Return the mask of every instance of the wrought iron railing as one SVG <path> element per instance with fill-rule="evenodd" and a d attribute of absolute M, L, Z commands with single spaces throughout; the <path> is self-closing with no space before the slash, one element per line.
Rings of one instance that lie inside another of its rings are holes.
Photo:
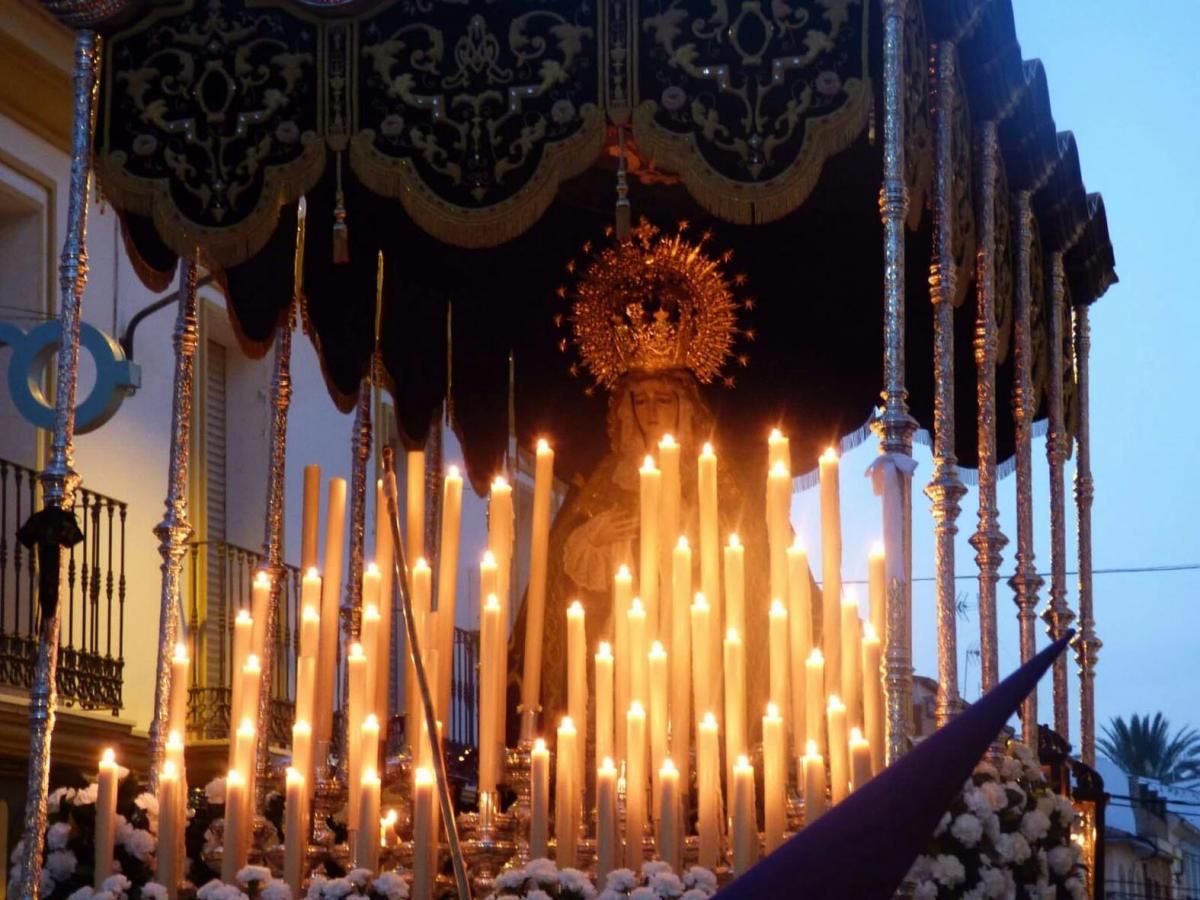
<path fill-rule="evenodd" d="M 263 554 L 222 541 L 197 541 L 190 544 L 188 631 L 192 668 L 192 683 L 189 693 L 188 732 L 193 739 L 224 740 L 230 735 L 230 703 L 233 672 L 232 631 L 237 610 L 250 607 L 251 583 L 255 572 L 263 563 Z M 300 576 L 298 568 L 286 565 L 276 624 L 270 741 L 280 745 L 289 745 L 294 704 L 296 648 L 298 644 Z"/>
<path fill-rule="evenodd" d="M 126 503 L 81 487 L 75 492 L 75 513 L 85 539 L 71 550 L 65 596 L 60 598 L 61 623 L 57 678 L 58 701 L 64 706 L 118 713 L 122 707 L 124 618 L 126 593 L 125 548 Z M 16 532 L 39 504 L 40 488 L 36 471 L 11 461 L 0 459 L 0 684 L 28 690 L 31 686 L 39 632 L 38 578 L 36 557 L 16 540 Z"/>

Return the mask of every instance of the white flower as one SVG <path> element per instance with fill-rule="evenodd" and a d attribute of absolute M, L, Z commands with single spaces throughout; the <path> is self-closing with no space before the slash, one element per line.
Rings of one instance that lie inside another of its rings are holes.
<path fill-rule="evenodd" d="M 1013 835 L 1002 833 L 992 841 L 999 862 L 1003 864 L 1012 863 L 1014 855 Z"/>
<path fill-rule="evenodd" d="M 90 900 L 94 894 L 93 888 L 89 885 L 81 887 L 68 896 L 68 900 Z"/>
<path fill-rule="evenodd" d="M 559 883 L 562 889 L 587 897 L 594 895 L 594 888 L 590 880 L 585 873 L 577 869 L 569 867 L 559 870 Z"/>
<path fill-rule="evenodd" d="M 207 882 L 199 888 L 196 895 L 198 900 L 219 900 L 219 899 L 226 887 L 219 879 L 214 879 Z"/>
<path fill-rule="evenodd" d="M 945 854 L 941 854 L 934 860 L 931 872 L 933 878 L 939 883 L 948 887 L 952 887 L 961 883 L 965 880 L 966 874 L 963 864 L 957 857 Z"/>
<path fill-rule="evenodd" d="M 668 869 L 657 873 L 650 878 L 648 886 L 661 898 L 679 898 L 683 892 L 685 886 L 678 877 Z"/>
<path fill-rule="evenodd" d="M 1015 781 L 1011 780 L 1005 782 L 1003 786 L 1007 793 L 1015 793 L 1019 798 L 1014 805 L 1023 810 L 1027 798 L 1026 791 Z"/>
<path fill-rule="evenodd" d="M 142 886 L 140 892 L 140 896 L 145 900 L 167 900 L 169 894 L 167 889 L 164 885 L 151 881 Z"/>
<path fill-rule="evenodd" d="M 409 888 L 407 882 L 399 875 L 393 872 L 386 872 L 377 876 L 373 883 L 373 888 L 376 892 L 381 894 L 389 900 L 406 900 L 409 896 Z"/>
<path fill-rule="evenodd" d="M 642 863 L 641 874 L 643 879 L 648 879 L 654 875 L 664 871 L 670 871 L 670 867 L 668 863 L 660 860 L 653 860 Z"/>
<path fill-rule="evenodd" d="M 1034 810 L 1025 814 L 1022 818 L 1020 826 L 1021 833 L 1029 842 L 1037 842 L 1044 838 L 1048 832 L 1051 824 L 1048 816 L 1039 810 Z"/>
<path fill-rule="evenodd" d="M 962 900 L 984 900 L 985 895 L 982 884 L 977 884 L 972 889 L 962 894 Z"/>
<path fill-rule="evenodd" d="M 1054 813 L 1066 825 L 1073 823 L 1077 815 L 1075 808 L 1070 799 L 1059 795 L 1055 795 L 1054 800 Z"/>
<path fill-rule="evenodd" d="M 159 814 L 158 800 L 154 795 L 147 792 L 143 792 L 136 797 L 134 802 L 137 807 L 145 812 L 148 816 L 156 818 Z"/>
<path fill-rule="evenodd" d="M 530 861 L 525 868 L 526 878 L 540 885 L 553 886 L 558 885 L 558 872 L 556 864 L 548 859 L 542 858 Z"/>
<path fill-rule="evenodd" d="M 934 831 L 934 837 L 939 837 L 947 830 L 953 818 L 950 812 L 944 813 Z"/>
<path fill-rule="evenodd" d="M 262 890 L 259 896 L 261 900 L 293 900 L 293 895 L 289 884 L 281 879 L 272 879 Z"/>
<path fill-rule="evenodd" d="M 1074 866 L 1075 860 L 1075 855 L 1071 848 L 1066 846 L 1053 847 L 1048 853 L 1047 861 L 1050 872 L 1058 876 L 1065 876 L 1069 874 Z"/>
<path fill-rule="evenodd" d="M 237 872 L 235 876 L 238 882 L 247 885 L 257 882 L 261 882 L 265 883 L 271 880 L 271 874 L 270 869 L 262 866 L 247 865 Z"/>
<path fill-rule="evenodd" d="M 55 789 L 49 796 L 47 800 L 47 809 L 50 814 L 57 814 L 61 808 L 61 803 L 64 799 L 70 801 L 74 798 L 76 793 L 74 789 L 63 786 Z"/>
<path fill-rule="evenodd" d="M 994 844 L 1001 834 L 1001 829 L 999 817 L 993 813 L 988 816 L 983 822 L 984 833 L 990 841 Z"/>
<path fill-rule="evenodd" d="M 324 876 L 318 875 L 314 875 L 310 882 L 306 896 L 306 900 L 321 900 L 324 885 L 327 880 Z M 198 898 L 198 900 L 204 900 L 204 898 Z"/>
<path fill-rule="evenodd" d="M 371 870 L 364 868 L 354 868 L 347 873 L 346 877 L 355 887 L 360 888 L 364 887 L 369 883 L 372 874 Z"/>
<path fill-rule="evenodd" d="M 999 770 L 1001 777 L 1009 781 L 1013 781 L 1021 776 L 1024 768 L 1021 762 L 1017 759 L 1006 757 L 1000 761 Z"/>
<path fill-rule="evenodd" d="M 1064 885 L 1073 900 L 1086 900 L 1087 895 L 1086 888 L 1083 882 L 1080 878 L 1074 877 L 1067 880 Z"/>
<path fill-rule="evenodd" d="M 697 888 L 692 888 L 684 892 L 681 896 L 680 900 L 707 900 L 711 895 Z"/>
<path fill-rule="evenodd" d="M 633 889 L 629 895 L 630 900 L 658 900 L 657 895 L 648 887 L 640 886 Z"/>
<path fill-rule="evenodd" d="M 495 887 L 497 891 L 520 891 L 523 887 L 527 879 L 524 868 L 519 867 L 500 872 L 495 881 Z"/>
<path fill-rule="evenodd" d="M 226 780 L 223 776 L 211 780 L 205 787 L 205 793 L 208 804 L 223 805 L 225 801 L 226 785 Z"/>
<path fill-rule="evenodd" d="M 685 887 L 700 889 L 708 895 L 714 894 L 717 889 L 717 877 L 711 870 L 701 866 L 692 866 L 684 873 L 683 880 Z"/>
<path fill-rule="evenodd" d="M 606 877 L 605 889 L 620 893 L 626 893 L 632 890 L 638 883 L 637 878 L 631 869 L 621 868 L 610 871 Z"/>
<path fill-rule="evenodd" d="M 111 892 L 102 890 L 91 894 L 92 900 L 118 900 Z"/>
<path fill-rule="evenodd" d="M 51 825 L 46 834 L 46 845 L 49 850 L 62 850 L 67 846 L 71 831 L 71 826 L 67 823 L 60 822 Z"/>
<path fill-rule="evenodd" d="M 80 806 L 94 804 L 98 796 L 98 784 L 92 783 L 86 787 L 77 791 L 72 800 L 74 804 Z"/>
<path fill-rule="evenodd" d="M 75 854 L 69 850 L 56 850 L 47 854 L 45 858 L 45 869 L 55 881 L 65 881 L 74 873 L 77 866 L 77 860 Z"/>
<path fill-rule="evenodd" d="M 1017 760 L 1029 767 L 1036 765 L 1036 761 L 1031 750 L 1025 744 L 1014 741 L 1009 743 L 1009 748 Z"/>
<path fill-rule="evenodd" d="M 981 883 L 983 886 L 986 898 L 1002 898 L 1005 892 L 1006 884 L 1003 872 L 999 869 L 988 867 L 983 867 L 980 872 Z"/>
<path fill-rule="evenodd" d="M 353 884 L 346 878 L 340 878 L 327 881 L 322 888 L 322 896 L 328 900 L 338 900 L 352 893 L 354 889 Z"/>
<path fill-rule="evenodd" d="M 956 817 L 950 828 L 951 835 L 966 848 L 974 848 L 983 835 L 983 825 L 976 816 L 969 814 L 962 814 Z"/>
<path fill-rule="evenodd" d="M 993 811 L 991 802 L 987 796 L 982 790 L 973 786 L 966 789 L 963 794 L 963 801 L 970 812 L 981 819 Z"/>
<path fill-rule="evenodd" d="M 1008 799 L 1005 789 L 998 783 L 994 781 L 990 781 L 980 785 L 980 791 L 986 796 L 990 803 L 993 810 L 998 811 L 1003 810 L 1008 804 Z"/>
<path fill-rule="evenodd" d="M 1011 835 L 1013 852 L 1012 859 L 1015 864 L 1020 865 L 1027 861 L 1030 857 L 1032 852 L 1030 845 L 1026 839 L 1022 834 L 1015 833 Z"/>
<path fill-rule="evenodd" d="M 102 883 L 101 889 L 119 897 L 125 895 L 130 889 L 132 885 L 129 879 L 123 875 L 119 874 L 115 874 L 105 879 Z"/>
<path fill-rule="evenodd" d="M 938 893 L 938 889 L 937 884 L 931 881 L 922 881 L 917 886 L 913 896 L 914 900 L 936 900 Z"/>
<path fill-rule="evenodd" d="M 974 768 L 974 774 L 982 776 L 994 780 L 999 780 L 999 773 L 996 767 L 987 761 L 982 761 Z"/>
<path fill-rule="evenodd" d="M 597 900 L 624 900 L 627 896 L 627 894 L 623 892 L 618 892 L 614 890 L 606 888 L 598 895 Z M 506 900 L 506 897 L 503 896 L 496 899 L 498 900 Z"/>
<path fill-rule="evenodd" d="M 145 861 L 155 850 L 156 842 L 153 836 L 147 831 L 140 829 L 130 829 L 121 844 L 130 855 L 141 861 Z"/>
<path fill-rule="evenodd" d="M 549 894 L 539 888 L 533 888 L 526 895 L 526 900 L 552 900 Z"/>
<path fill-rule="evenodd" d="M 1049 795 L 1038 798 L 1036 805 L 1037 811 L 1043 814 L 1048 818 L 1055 812 L 1056 805 L 1054 796 Z"/>

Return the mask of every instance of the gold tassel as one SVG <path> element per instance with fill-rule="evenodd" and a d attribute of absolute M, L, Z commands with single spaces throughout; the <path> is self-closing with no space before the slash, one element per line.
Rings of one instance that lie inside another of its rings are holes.
<path fill-rule="evenodd" d="M 340 151 L 336 154 L 336 177 L 337 181 L 334 213 L 332 256 L 333 264 L 347 264 L 350 260 L 349 241 L 344 192 L 342 184 L 342 155 Z"/>

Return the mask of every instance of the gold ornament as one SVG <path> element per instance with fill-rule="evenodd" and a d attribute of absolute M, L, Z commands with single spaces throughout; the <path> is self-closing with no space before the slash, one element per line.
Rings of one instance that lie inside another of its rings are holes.
<path fill-rule="evenodd" d="M 627 239 L 600 250 L 585 263 L 577 285 L 570 322 L 572 336 L 583 363 L 600 386 L 611 387 L 625 372 L 689 369 L 699 382 L 707 384 L 719 378 L 724 364 L 730 358 L 737 330 L 736 310 L 749 304 L 734 299 L 730 283 L 742 284 L 742 280 L 728 278 L 720 267 L 731 259 L 729 252 L 716 259 L 703 252 L 708 233 L 695 242 L 684 240 L 685 222 L 673 236 L 665 234 L 643 218 Z M 567 267 L 569 274 L 577 271 L 574 260 Z M 584 253 L 591 253 L 590 244 L 585 244 Z"/>

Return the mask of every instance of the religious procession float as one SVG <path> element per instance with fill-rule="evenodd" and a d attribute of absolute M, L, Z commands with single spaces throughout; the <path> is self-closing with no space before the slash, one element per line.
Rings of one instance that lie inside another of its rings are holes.
<path fill-rule="evenodd" d="M 476 0 L 41 0 L 77 36 L 72 177 L 62 283 L 57 412 L 41 510 L 23 530 L 44 571 L 24 835 L 10 885 L 21 897 L 707 897 L 1094 897 L 1103 809 L 1094 772 L 1094 674 L 1099 647 L 1092 612 L 1088 438 L 1088 308 L 1116 280 L 1103 203 L 1083 188 L 1074 138 L 1055 129 L 1042 65 L 1021 59 L 1009 0 L 533 0 L 523 3 Z M 171 456 L 165 514 L 156 700 L 148 771 L 130 773 L 99 746 L 96 784 L 74 791 L 49 784 L 58 624 L 54 578 L 73 539 L 71 450 L 89 192 L 94 185 L 120 215 L 126 247 L 146 285 L 162 291 L 179 277 Z M 180 618 L 199 272 L 215 277 L 246 353 L 274 353 L 263 565 L 232 622 L 228 772 L 207 784 L 188 778 L 189 670 L 196 647 Z M 333 403 L 352 415 L 350 483 L 305 467 L 298 641 L 279 653 L 284 465 L 305 465 L 304 448 L 286 447 L 291 339 L 297 320 L 317 350 Z M 839 454 L 874 431 L 881 452 L 870 468 L 880 507 L 867 591 L 843 590 Z M 968 478 L 978 486 L 977 552 L 982 700 L 959 699 L 954 541 Z M 452 689 L 465 489 L 487 497 L 487 550 L 479 564 L 477 685 L 468 697 Z M 931 442 L 936 621 L 912 618 L 913 441 Z M 913 630 L 937 632 L 936 732 L 918 740 L 913 726 Z M 1033 562 L 1032 438 L 1046 432 L 1052 577 L 1045 586 Z M 1014 597 L 1023 667 L 1002 682 L 997 644 L 1002 547 L 1015 546 Z M 1078 606 L 1067 604 L 1064 460 L 1076 454 Z M 386 451 L 380 483 L 367 473 L 381 394 L 389 394 L 402 446 Z M 271 680 L 284 671 L 295 702 L 282 747 L 271 741 Z M 820 529 L 798 536 L 789 519 L 794 490 L 819 488 Z M 1013 470 L 1018 519 L 1006 538 L 996 517 L 1000 475 Z M 446 723 L 463 709 L 478 726 L 474 745 L 447 753 Z M 461 441 L 463 468 L 445 467 L 437 439 L 446 418 Z M 1052 668 L 1054 707 L 1041 729 L 1034 684 Z M 1078 662 L 1078 723 L 1069 721 L 1068 641 Z M 515 515 L 513 483 L 532 480 L 531 514 Z M 514 579 L 516 546 L 529 546 L 528 585 Z M 1038 615 L 1050 641 L 1038 652 Z"/>

